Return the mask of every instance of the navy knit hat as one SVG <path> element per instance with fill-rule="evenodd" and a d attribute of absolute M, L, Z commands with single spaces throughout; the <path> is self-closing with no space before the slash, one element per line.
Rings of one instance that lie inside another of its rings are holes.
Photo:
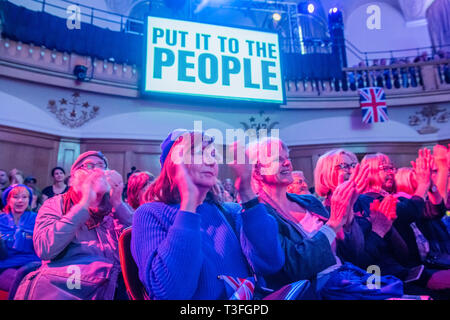
<path fill-rule="evenodd" d="M 168 134 L 170 135 L 162 142 L 160 146 L 161 150 L 160 162 L 161 170 L 167 157 L 173 145 L 178 138 L 182 135 L 189 132 L 188 130 L 184 129 L 177 129 Z"/>
<path fill-rule="evenodd" d="M 2 201 L 5 206 L 7 203 L 7 199 L 9 194 L 14 188 L 18 187 L 22 187 L 26 188 L 29 193 L 29 206 L 31 205 L 32 201 L 33 192 L 32 191 L 28 186 L 21 184 L 15 184 L 11 185 L 6 189 L 3 191 L 2 196 Z"/>
<path fill-rule="evenodd" d="M 107 159 L 103 154 L 102 152 L 98 151 L 89 151 L 82 153 L 76 160 L 73 164 L 70 171 L 72 173 L 71 174 L 81 166 L 83 160 L 90 156 L 95 156 L 103 160 L 105 164 L 105 167 L 108 168 L 108 163 Z"/>
<path fill-rule="evenodd" d="M 203 138 L 205 134 L 203 131 L 199 131 L 182 129 L 177 129 L 173 131 L 172 131 L 164 141 L 160 144 L 161 149 L 160 164 L 162 170 L 165 161 L 173 145 L 180 136 L 187 133 L 198 133 L 202 135 Z M 214 137 L 211 137 L 210 142 L 214 142 Z"/>

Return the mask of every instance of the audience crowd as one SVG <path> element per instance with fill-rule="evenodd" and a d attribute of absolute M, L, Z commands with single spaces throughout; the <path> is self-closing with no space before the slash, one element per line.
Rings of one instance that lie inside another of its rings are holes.
<path fill-rule="evenodd" d="M 351 90 L 367 87 L 370 83 L 374 86 L 390 89 L 394 88 L 398 89 L 403 88 L 415 87 L 424 85 L 424 74 L 426 70 L 420 66 L 410 64 L 418 63 L 430 61 L 446 61 L 446 63 L 436 65 L 439 77 L 445 83 L 450 84 L 450 66 L 448 62 L 450 59 L 450 51 L 445 51 L 441 49 L 431 56 L 427 51 L 415 57 L 390 58 L 388 64 L 388 59 L 384 58 L 372 60 L 371 64 L 362 61 L 357 65 L 353 65 L 353 68 L 362 68 L 371 67 L 371 70 L 361 70 L 354 72 L 348 72 L 349 85 Z"/>
<path fill-rule="evenodd" d="M 284 299 L 288 297 L 301 299 L 450 299 L 450 248 L 449 217 L 450 203 L 450 149 L 442 145 L 420 149 L 410 167 L 396 168 L 389 157 L 383 153 L 367 154 L 359 161 L 356 155 L 345 149 L 333 149 L 320 156 L 314 169 L 314 186 L 309 186 L 302 171 L 294 171 L 287 146 L 281 139 L 265 138 L 244 148 L 237 143 L 229 146 L 236 158 L 228 165 L 236 178 L 220 180 L 213 139 L 204 133 L 178 130 L 171 133 L 161 145 L 161 173 L 157 176 L 133 167 L 125 183 L 118 172 L 108 167 L 108 159 L 99 151 L 89 151 L 80 155 L 73 164 L 67 177 L 64 168 L 56 167 L 49 172 L 54 183 L 39 191 L 35 176 L 25 176 L 20 169 L 0 170 L 0 291 L 12 292 L 11 299 L 97 299 L 101 300 L 128 299 L 119 256 L 119 237 L 125 228 L 132 227 L 130 250 L 138 270 L 138 277 L 149 299 Z M 209 156 L 193 164 L 186 159 L 199 151 Z M 378 284 L 370 283 L 374 268 L 378 271 Z M 245 153 L 245 163 L 237 163 L 237 152 Z M 279 151 L 268 156 L 263 152 L 269 148 Z M 374 79 L 384 76 L 373 73 Z"/>

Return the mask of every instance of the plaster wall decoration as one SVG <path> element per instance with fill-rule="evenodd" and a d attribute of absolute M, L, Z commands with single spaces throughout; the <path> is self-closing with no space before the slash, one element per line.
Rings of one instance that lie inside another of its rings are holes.
<path fill-rule="evenodd" d="M 266 129 L 267 131 L 267 136 L 271 136 L 270 132 L 275 126 L 279 124 L 279 122 L 272 122 L 270 118 L 270 117 L 264 115 L 264 111 L 260 111 L 259 114 L 259 118 L 252 116 L 249 118 L 249 122 L 241 122 L 239 123 L 243 126 L 244 130 L 251 134 L 251 131 L 247 131 L 252 129 L 256 131 L 256 136 L 259 137 L 260 130 L 262 130 Z"/>
<path fill-rule="evenodd" d="M 69 99 L 62 98 L 59 100 L 49 100 L 47 108 L 51 113 L 55 114 L 58 120 L 65 126 L 72 128 L 76 128 L 80 127 L 90 120 L 97 116 L 98 112 L 99 114 L 100 107 L 90 105 L 87 101 L 81 102 L 80 92 L 74 92 Z"/>
<path fill-rule="evenodd" d="M 445 108 L 441 108 L 436 105 L 430 105 L 422 108 L 422 110 L 417 112 L 409 117 L 409 126 L 418 126 L 424 124 L 421 128 L 417 129 L 418 134 L 429 134 L 436 133 L 439 129 L 439 128 L 432 126 L 432 122 L 441 123 L 445 123 L 449 121 L 450 117 L 450 112 Z"/>

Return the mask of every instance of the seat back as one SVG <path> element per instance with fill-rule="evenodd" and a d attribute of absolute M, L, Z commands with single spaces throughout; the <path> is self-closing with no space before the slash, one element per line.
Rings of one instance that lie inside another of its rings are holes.
<path fill-rule="evenodd" d="M 127 227 L 122 233 L 119 239 L 119 249 L 120 261 L 123 277 L 127 292 L 131 300 L 150 300 L 143 285 L 139 278 L 138 268 L 131 253 L 130 247 L 131 239 L 131 227 Z"/>

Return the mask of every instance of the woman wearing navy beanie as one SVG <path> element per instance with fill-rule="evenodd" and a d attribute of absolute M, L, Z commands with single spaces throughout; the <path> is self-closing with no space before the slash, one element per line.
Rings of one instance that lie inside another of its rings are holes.
<path fill-rule="evenodd" d="M 284 256 L 277 238 L 277 225 L 253 192 L 250 185 L 251 164 L 230 164 L 238 179 L 236 185 L 242 200 L 242 207 L 236 203 L 221 203 L 210 191 L 217 182 L 218 168 L 213 139 L 200 132 L 173 131 L 161 145 L 162 153 L 160 160 L 162 169 L 160 175 L 144 194 L 145 204 L 139 207 L 135 213 L 133 223 L 131 249 L 139 270 L 139 276 L 145 287 L 150 299 L 229 299 L 232 294 L 227 281 L 231 279 L 250 279 L 272 273 L 280 269 L 284 262 Z"/>

